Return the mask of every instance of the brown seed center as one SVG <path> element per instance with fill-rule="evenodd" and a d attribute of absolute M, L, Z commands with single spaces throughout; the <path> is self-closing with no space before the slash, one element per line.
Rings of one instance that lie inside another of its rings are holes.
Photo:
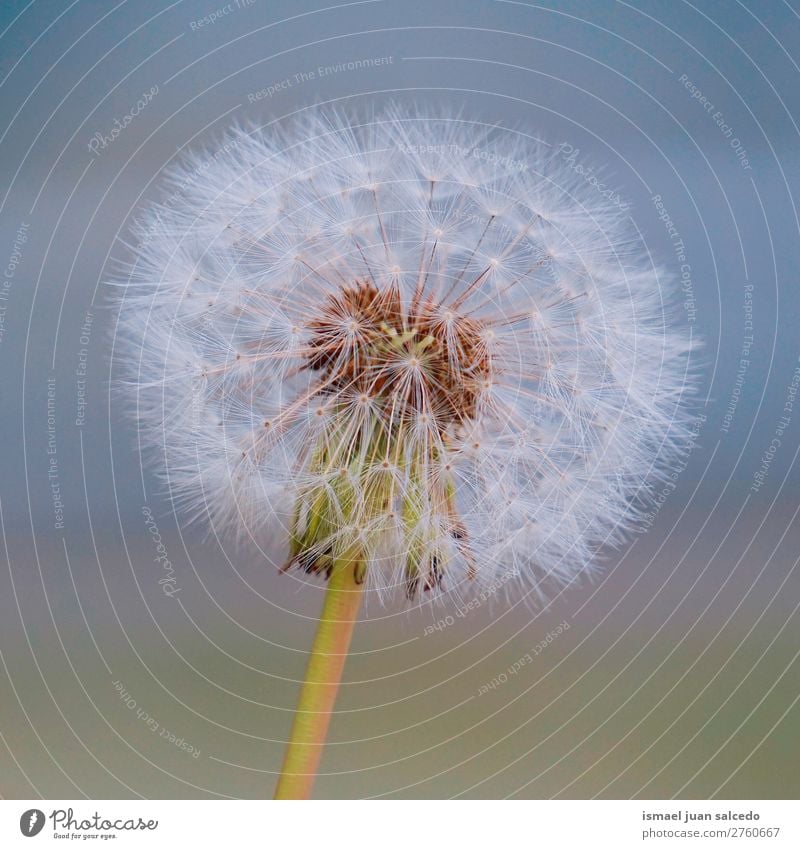
<path fill-rule="evenodd" d="M 404 305 L 398 288 L 393 285 L 380 290 L 370 281 L 359 281 L 328 296 L 317 317 L 307 324 L 310 334 L 307 368 L 320 372 L 325 393 L 374 399 L 385 413 L 405 417 L 415 414 L 431 414 L 443 432 L 450 424 L 476 418 L 479 395 L 490 385 L 491 360 L 486 341 L 485 327 L 480 321 L 443 307 L 430 297 Z"/>

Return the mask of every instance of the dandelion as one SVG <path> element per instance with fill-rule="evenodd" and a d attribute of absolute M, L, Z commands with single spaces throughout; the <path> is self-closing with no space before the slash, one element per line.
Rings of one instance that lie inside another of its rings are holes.
<path fill-rule="evenodd" d="M 592 571 L 599 546 L 618 544 L 635 525 L 688 433 L 681 402 L 691 342 L 671 327 L 668 276 L 655 267 L 622 210 L 580 177 L 548 145 L 454 118 L 434 117 L 396 107 L 361 125 L 336 112 L 320 112 L 268 130 L 235 129 L 223 145 L 190 155 L 168 175 L 165 199 L 146 210 L 133 227 L 140 246 L 126 276 L 119 328 L 142 433 L 156 449 L 170 493 L 190 517 L 258 544 L 282 532 L 287 548 L 283 570 L 328 579 L 326 601 L 277 794 L 280 798 L 309 795 L 364 586 L 417 599 L 499 585 L 536 597 Z"/>

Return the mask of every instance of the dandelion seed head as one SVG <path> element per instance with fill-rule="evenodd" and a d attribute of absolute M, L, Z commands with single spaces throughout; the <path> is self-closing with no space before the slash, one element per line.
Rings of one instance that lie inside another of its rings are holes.
<path fill-rule="evenodd" d="M 280 127 L 233 129 L 223 144 L 190 154 L 166 175 L 166 198 L 143 211 L 133 228 L 140 244 L 126 276 L 119 329 L 142 432 L 157 455 L 170 493 L 193 518 L 260 546 L 280 533 L 288 539 L 287 568 L 327 576 L 338 560 L 358 559 L 370 583 L 383 592 L 397 587 L 410 598 L 479 589 L 516 570 L 518 593 L 538 597 L 590 570 L 601 546 L 620 544 L 646 509 L 652 487 L 690 434 L 684 401 L 691 341 L 671 325 L 672 279 L 652 263 L 621 212 L 587 184 L 578 184 L 553 150 L 522 135 L 503 134 L 460 119 L 435 117 L 398 108 L 355 126 L 343 113 L 319 111 Z"/>

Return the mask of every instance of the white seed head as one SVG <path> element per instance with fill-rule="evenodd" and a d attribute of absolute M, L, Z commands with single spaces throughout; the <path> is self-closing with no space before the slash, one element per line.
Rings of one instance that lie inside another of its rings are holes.
<path fill-rule="evenodd" d="M 423 590 L 482 588 L 517 572 L 526 595 L 572 581 L 592 564 L 599 546 L 619 543 L 647 506 L 651 489 L 688 435 L 683 402 L 690 342 L 670 326 L 671 279 L 653 266 L 620 210 L 579 180 L 546 145 L 452 118 L 436 118 L 397 108 L 355 127 L 339 112 L 318 112 L 280 128 L 233 130 L 221 146 L 190 155 L 169 173 L 165 198 L 144 211 L 134 228 L 140 245 L 124 281 L 119 328 L 141 428 L 157 451 L 171 494 L 195 517 L 258 544 L 278 532 L 288 539 L 288 566 L 328 575 L 337 561 L 356 559 L 360 575 L 381 591 L 397 585 L 410 597 Z"/>

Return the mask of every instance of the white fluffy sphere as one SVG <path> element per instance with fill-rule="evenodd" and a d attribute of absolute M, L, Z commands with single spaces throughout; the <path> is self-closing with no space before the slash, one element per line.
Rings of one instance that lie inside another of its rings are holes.
<path fill-rule="evenodd" d="M 287 565 L 325 574 L 340 559 L 359 561 L 359 575 L 381 590 L 396 586 L 407 592 L 517 586 L 526 593 L 569 582 L 593 564 L 599 546 L 619 543 L 645 510 L 652 491 L 688 435 L 681 400 L 686 384 L 690 337 L 672 328 L 672 280 L 654 265 L 624 212 L 544 143 L 462 120 L 394 109 L 356 126 L 343 114 L 323 110 L 269 129 L 235 129 L 218 145 L 189 155 L 168 173 L 163 199 L 143 212 L 134 227 L 138 245 L 120 300 L 120 345 L 139 420 L 174 496 L 192 517 L 259 544 L 278 533 L 288 541 Z"/>

